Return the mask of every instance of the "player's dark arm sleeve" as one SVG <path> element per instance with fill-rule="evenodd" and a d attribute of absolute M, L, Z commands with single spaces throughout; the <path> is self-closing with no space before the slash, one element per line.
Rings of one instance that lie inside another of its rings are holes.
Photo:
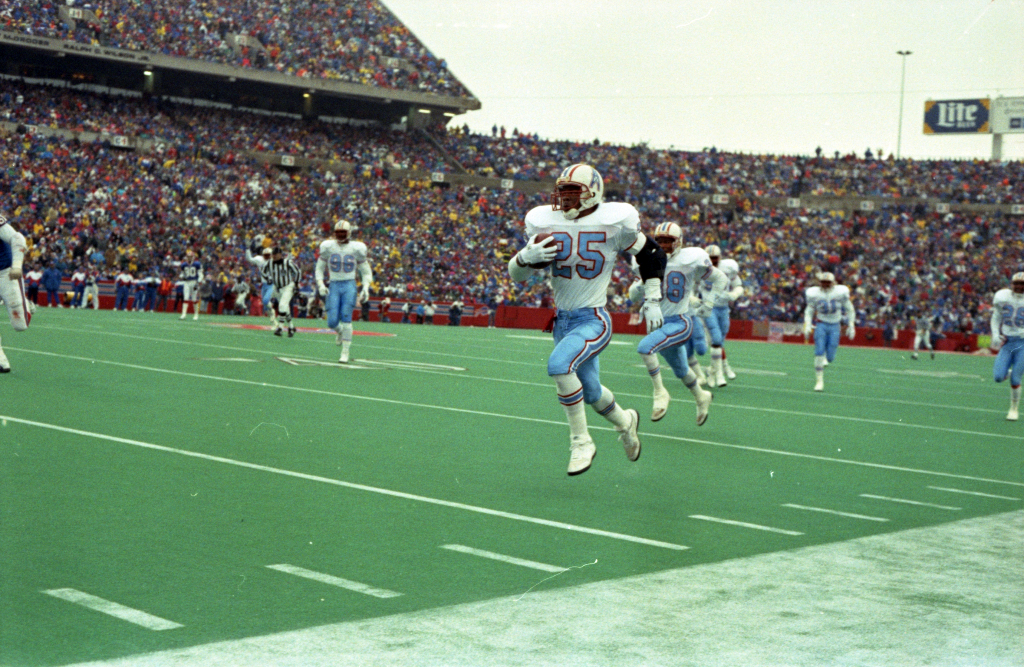
<path fill-rule="evenodd" d="M 658 244 L 651 237 L 647 237 L 646 242 L 642 249 L 635 255 L 640 272 L 640 276 L 643 281 L 654 278 L 663 279 L 667 260 L 667 256 Z"/>

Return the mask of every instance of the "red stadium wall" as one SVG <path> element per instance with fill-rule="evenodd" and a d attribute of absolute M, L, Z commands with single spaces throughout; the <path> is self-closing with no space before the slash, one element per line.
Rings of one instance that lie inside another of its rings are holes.
<path fill-rule="evenodd" d="M 549 323 L 553 310 L 525 307 L 500 306 L 498 310 L 496 323 L 498 327 L 542 330 Z M 733 319 L 731 323 L 728 338 L 734 340 L 755 340 L 768 341 L 768 323 Z M 954 332 L 947 332 L 935 344 L 935 350 L 974 352 L 977 348 L 977 335 Z M 879 328 L 860 327 L 852 341 L 843 335 L 842 344 L 872 347 L 884 347 L 883 330 Z M 644 324 L 630 324 L 631 313 L 612 313 L 613 333 L 626 334 L 645 334 Z M 892 344 L 893 348 L 908 349 L 912 348 L 915 335 L 914 330 L 901 330 Z M 793 343 L 804 343 L 803 335 L 782 337 L 782 342 Z"/>

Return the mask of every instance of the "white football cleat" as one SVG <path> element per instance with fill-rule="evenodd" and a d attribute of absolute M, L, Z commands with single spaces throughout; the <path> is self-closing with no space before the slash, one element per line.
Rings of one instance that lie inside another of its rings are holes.
<path fill-rule="evenodd" d="M 670 394 L 665 390 L 662 391 L 653 395 L 653 406 L 651 416 L 651 421 L 660 421 L 665 415 L 669 406 L 670 398 Z"/>
<path fill-rule="evenodd" d="M 718 374 L 715 384 L 716 387 L 727 387 L 727 380 L 723 374 Z"/>
<path fill-rule="evenodd" d="M 341 353 L 339 360 L 339 363 L 348 363 L 349 361 L 349 351 L 345 350 L 344 349 Z"/>
<path fill-rule="evenodd" d="M 0 373 L 9 373 L 11 370 L 10 364 L 8 359 L 4 353 L 0 350 Z"/>
<path fill-rule="evenodd" d="M 186 319 L 186 315 L 184 314 L 182 314 L 179 319 L 181 320 L 185 320 Z"/>
<path fill-rule="evenodd" d="M 709 408 L 713 398 L 713 394 L 708 391 L 701 390 L 701 392 L 695 395 L 696 405 L 696 422 L 697 426 L 702 426 L 706 421 L 708 416 Z"/>
<path fill-rule="evenodd" d="M 725 375 L 728 380 L 733 380 L 737 377 L 727 362 L 723 359 L 723 368 L 725 372 Z"/>
<path fill-rule="evenodd" d="M 570 450 L 571 454 L 567 472 L 569 476 L 579 474 L 588 470 L 596 453 L 596 446 L 592 439 L 588 438 L 572 442 Z"/>
<path fill-rule="evenodd" d="M 824 388 L 824 384 L 823 379 L 818 379 L 814 387 L 814 391 L 818 392 L 822 392 Z"/>
<path fill-rule="evenodd" d="M 624 450 L 627 457 L 630 461 L 636 461 L 640 457 L 641 449 L 641 444 L 637 434 L 639 421 L 638 414 L 634 408 L 626 411 L 630 418 L 630 424 L 625 430 L 621 431 L 619 438 L 623 445 Z"/>
<path fill-rule="evenodd" d="M 197 314 L 193 317 L 193 321 L 197 321 L 199 318 L 198 314 Z"/>
<path fill-rule="evenodd" d="M 1006 421 L 1018 421 L 1018 409 L 1014 407 L 1011 407 L 1006 417 Z M 0 371 L 1 373 L 6 371 Z"/>
<path fill-rule="evenodd" d="M 919 356 L 918 353 L 915 352 L 911 354 L 911 359 L 914 360 L 918 360 Z"/>

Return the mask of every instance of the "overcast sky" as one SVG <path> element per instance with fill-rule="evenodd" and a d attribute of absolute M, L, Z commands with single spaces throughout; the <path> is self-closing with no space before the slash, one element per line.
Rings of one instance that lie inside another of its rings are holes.
<path fill-rule="evenodd" d="M 923 135 L 924 101 L 1004 96 L 1024 98 L 1024 0 L 572 0 L 382 0 L 481 100 L 482 109 L 457 118 L 475 131 L 489 131 L 493 123 L 539 134 L 542 138 L 608 141 L 695 150 L 712 145 L 728 151 L 809 155 L 819 146 L 828 153 L 884 149 L 896 153 L 899 122 L 901 59 L 896 50 L 907 50 L 901 156 L 917 158 L 992 157 L 992 135 Z M 1003 159 L 1024 159 L 1024 134 L 1006 134 L 1003 140 Z"/>

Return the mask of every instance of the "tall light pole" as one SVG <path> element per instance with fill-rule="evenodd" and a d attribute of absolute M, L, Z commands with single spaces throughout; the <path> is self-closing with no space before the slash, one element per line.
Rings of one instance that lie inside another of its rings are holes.
<path fill-rule="evenodd" d="M 896 157 L 898 159 L 900 158 L 902 129 L 904 94 L 905 72 L 906 59 L 912 52 L 908 50 L 900 50 L 895 53 L 901 56 L 902 67 L 901 68 L 901 85 L 900 94 L 899 117 L 898 135 Z"/>

